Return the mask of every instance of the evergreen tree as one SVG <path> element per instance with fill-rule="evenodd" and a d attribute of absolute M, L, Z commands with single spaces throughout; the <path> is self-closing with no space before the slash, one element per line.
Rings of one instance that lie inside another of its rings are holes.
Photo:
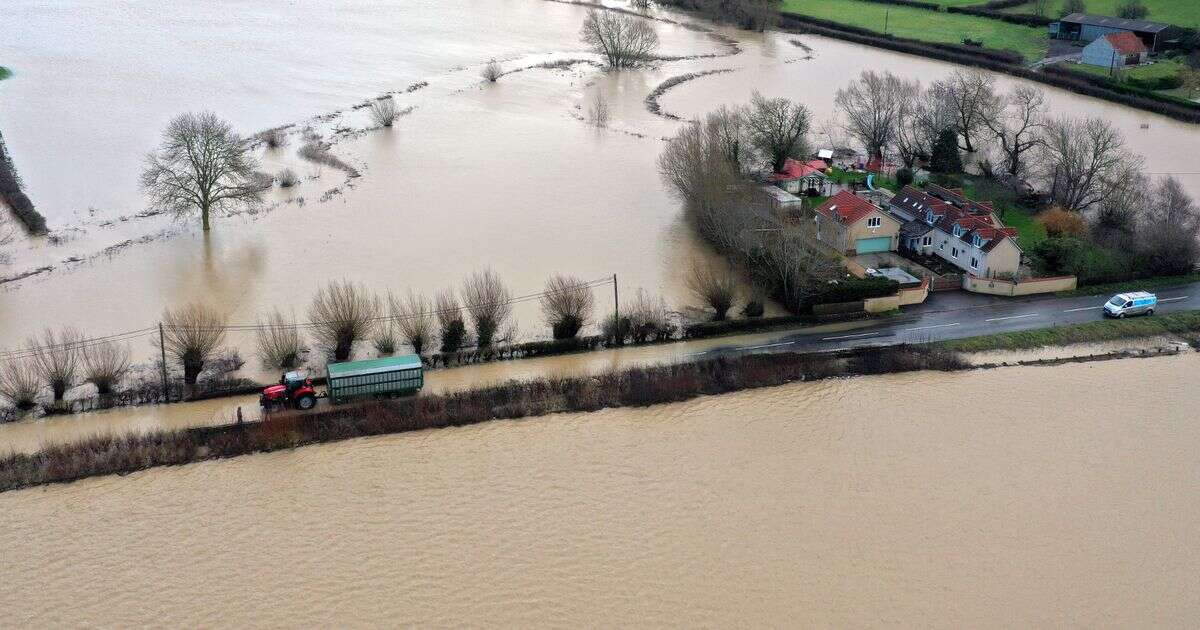
<path fill-rule="evenodd" d="M 961 173 L 963 169 L 956 132 L 952 129 L 947 128 L 940 133 L 936 142 L 933 147 L 930 168 L 931 172 L 942 174 L 954 174 Z"/>

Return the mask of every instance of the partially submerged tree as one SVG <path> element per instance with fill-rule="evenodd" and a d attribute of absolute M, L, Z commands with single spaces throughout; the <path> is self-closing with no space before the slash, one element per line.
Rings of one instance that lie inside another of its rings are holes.
<path fill-rule="evenodd" d="M 1017 87 L 1002 100 L 984 117 L 984 122 L 997 139 L 1004 157 L 1004 170 L 1009 176 L 1018 177 L 1025 173 L 1027 158 L 1043 141 L 1041 134 L 1046 112 L 1045 94 L 1035 87 L 1021 85 Z"/>
<path fill-rule="evenodd" d="M 745 120 L 751 144 L 775 173 L 783 169 L 788 158 L 802 155 L 806 152 L 805 137 L 810 125 L 810 113 L 805 105 L 783 98 L 767 98 L 755 91 L 752 96 L 751 102 L 745 113 Z"/>
<path fill-rule="evenodd" d="M 729 311 L 733 306 L 737 298 L 737 279 L 728 265 L 720 266 L 693 261 L 689 268 L 685 277 L 685 284 L 689 291 L 707 307 L 713 309 L 713 321 L 722 321 L 726 319 Z"/>
<path fill-rule="evenodd" d="M 1120 184 L 1137 162 L 1126 150 L 1123 136 L 1104 118 L 1073 118 L 1061 117 L 1048 120 L 1042 129 L 1041 138 L 1053 198 L 1061 206 L 1070 210 L 1084 210 L 1102 201 L 1113 187 Z"/>
<path fill-rule="evenodd" d="M 130 363 L 130 351 L 127 344 L 116 342 L 108 342 L 88 345 L 82 348 L 82 362 L 83 380 L 92 383 L 97 389 L 98 394 L 105 395 L 113 393 L 129 371 Z"/>
<path fill-rule="evenodd" d="M 580 33 L 581 40 L 594 52 L 604 57 L 609 68 L 628 68 L 640 65 L 652 59 L 659 45 L 659 38 L 651 22 L 643 18 L 614 11 L 591 9 L 583 21 Z"/>
<path fill-rule="evenodd" d="M 610 114 L 609 106 L 606 98 L 601 90 L 597 89 L 594 93 L 589 103 L 588 110 L 588 121 L 598 127 L 605 127 L 608 123 Z"/>
<path fill-rule="evenodd" d="M 466 328 L 461 309 L 457 297 L 451 288 L 437 295 L 436 302 L 436 313 L 439 327 L 440 345 L 440 352 L 455 352 L 464 344 L 466 337 Z"/>
<path fill-rule="evenodd" d="M 391 127 L 400 114 L 396 106 L 394 98 L 389 95 L 372 101 L 369 107 L 369 113 L 371 118 L 375 124 L 381 127 Z"/>
<path fill-rule="evenodd" d="M 462 286 L 461 293 L 464 306 L 470 315 L 475 330 L 478 347 L 483 348 L 491 346 L 497 331 L 501 329 L 511 315 L 512 310 L 510 293 L 500 277 L 492 269 L 488 268 L 474 273 L 467 277 Z"/>
<path fill-rule="evenodd" d="M 377 323 L 372 339 L 374 347 L 381 356 L 391 355 L 395 353 L 398 343 L 398 332 L 394 322 L 388 320 Z"/>
<path fill-rule="evenodd" d="M 960 71 L 955 72 L 947 79 L 939 82 L 938 90 L 947 98 L 954 116 L 954 128 L 962 142 L 960 148 L 970 153 L 976 151 L 975 141 L 980 131 L 986 129 L 985 121 L 989 112 L 993 110 L 997 98 L 994 91 L 994 79 L 991 74 L 980 71 Z"/>
<path fill-rule="evenodd" d="M 349 358 L 355 342 L 369 337 L 374 331 L 380 308 L 379 298 L 362 285 L 345 280 L 339 281 L 334 280 L 320 288 L 314 297 L 308 311 L 315 341 L 332 352 L 335 360 L 344 361 Z"/>
<path fill-rule="evenodd" d="M 491 59 L 484 67 L 481 71 L 481 77 L 488 82 L 495 82 L 504 74 L 501 66 L 495 59 Z"/>
<path fill-rule="evenodd" d="M 302 346 L 302 342 L 299 327 L 294 317 L 290 319 L 276 309 L 260 321 L 256 338 L 259 356 L 265 366 L 272 368 L 289 369 L 298 365 Z"/>
<path fill-rule="evenodd" d="M 836 93 L 835 106 L 845 119 L 844 125 L 845 131 L 860 141 L 870 157 L 883 157 L 885 148 L 893 143 L 902 124 L 901 116 L 909 116 L 916 92 L 920 90 L 918 83 L 905 81 L 889 72 L 879 73 L 869 70 L 861 73 L 858 79 Z"/>
<path fill-rule="evenodd" d="M 214 355 L 225 339 L 227 319 L 224 315 L 203 304 L 193 303 L 174 309 L 167 309 L 164 313 L 162 323 L 166 353 L 182 365 L 184 372 L 184 380 L 186 385 L 195 385 L 205 365 Z"/>
<path fill-rule="evenodd" d="M 62 401 L 66 391 L 76 384 L 80 359 L 82 335 L 76 329 L 64 328 L 57 333 L 47 327 L 40 337 L 32 337 L 27 340 L 27 350 L 33 365 L 43 383 L 51 389 L 54 401 Z"/>
<path fill-rule="evenodd" d="M 16 409 L 24 411 L 34 407 L 42 386 L 42 382 L 37 369 L 29 358 L 19 358 L 10 360 L 0 365 L 0 397 L 7 399 Z"/>
<path fill-rule="evenodd" d="M 171 120 L 163 134 L 163 142 L 158 150 L 148 155 L 141 177 L 141 186 L 152 204 L 180 215 L 200 212 L 203 230 L 210 230 L 210 213 L 214 210 L 259 204 L 261 189 L 254 176 L 259 164 L 246 152 L 246 142 L 234 132 L 231 126 L 211 112 L 183 114 Z"/>
<path fill-rule="evenodd" d="M 642 343 L 653 340 L 662 341 L 670 338 L 675 328 L 670 321 L 670 314 L 665 301 L 660 295 L 652 297 L 643 289 L 639 287 L 626 310 L 627 316 L 624 318 L 628 334 L 635 343 Z"/>
<path fill-rule="evenodd" d="M 540 304 L 544 319 L 551 328 L 554 339 L 566 339 L 575 337 L 591 318 L 594 307 L 594 295 L 587 283 L 577 277 L 562 275 L 554 275 L 547 280 Z"/>
<path fill-rule="evenodd" d="M 401 338 L 412 347 L 415 354 L 419 355 L 431 345 L 435 330 L 435 316 L 433 303 L 423 295 L 416 293 L 410 289 L 402 300 L 389 295 L 389 305 L 391 314 L 395 321 Z"/>

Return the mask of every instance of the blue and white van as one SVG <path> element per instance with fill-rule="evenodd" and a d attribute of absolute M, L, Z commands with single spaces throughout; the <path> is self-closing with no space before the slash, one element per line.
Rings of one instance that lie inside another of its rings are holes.
<path fill-rule="evenodd" d="M 1140 291 L 1134 292 L 1117 294 L 1105 303 L 1103 310 L 1105 316 L 1119 318 L 1137 315 L 1153 315 L 1157 302 L 1157 296 L 1151 293 Z"/>

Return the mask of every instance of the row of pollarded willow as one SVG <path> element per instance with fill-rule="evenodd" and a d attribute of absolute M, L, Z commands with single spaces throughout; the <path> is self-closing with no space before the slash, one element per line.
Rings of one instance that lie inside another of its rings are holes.
<path fill-rule="evenodd" d="M 55 402 L 62 401 L 67 390 L 82 382 L 93 383 L 101 395 L 112 392 L 129 370 L 130 358 L 128 347 L 116 342 L 85 342 L 82 335 L 74 328 L 64 328 L 56 332 L 48 328 L 39 336 L 30 338 L 18 356 L 0 364 L 0 396 L 8 400 L 19 409 L 28 409 L 34 406 L 38 397 L 44 389 L 49 389 Z"/>

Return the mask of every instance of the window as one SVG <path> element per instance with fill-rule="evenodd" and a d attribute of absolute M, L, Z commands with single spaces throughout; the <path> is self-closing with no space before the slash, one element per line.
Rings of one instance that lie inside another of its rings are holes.
<path fill-rule="evenodd" d="M 957 224 L 955 224 L 953 228 L 953 235 L 957 237 L 962 235 L 962 231 L 961 227 Z"/>
<path fill-rule="evenodd" d="M 952 250 L 952 256 L 953 258 L 957 258 L 959 254 L 959 250 L 955 247 L 953 247 Z"/>
<path fill-rule="evenodd" d="M 977 247 L 983 246 L 982 245 L 982 239 L 980 235 L 976 233 L 973 237 L 973 245 Z"/>
<path fill-rule="evenodd" d="M 972 269 L 978 269 L 978 262 L 976 258 L 972 257 L 970 260 L 970 265 Z"/>
<path fill-rule="evenodd" d="M 930 236 L 925 236 L 922 243 L 925 247 L 931 245 L 932 239 Z"/>
<path fill-rule="evenodd" d="M 867 228 L 877 228 L 881 226 L 881 217 L 872 217 L 867 219 Z"/>
<path fill-rule="evenodd" d="M 927 223 L 932 224 L 934 223 L 934 216 L 932 211 L 927 211 L 926 214 L 926 219 L 925 219 Z"/>

